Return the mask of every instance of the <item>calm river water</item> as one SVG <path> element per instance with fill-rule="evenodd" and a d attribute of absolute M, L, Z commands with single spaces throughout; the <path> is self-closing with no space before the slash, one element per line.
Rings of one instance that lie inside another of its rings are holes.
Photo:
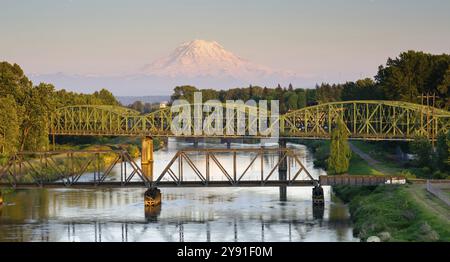
<path fill-rule="evenodd" d="M 360 241 L 352 236 L 352 229 L 347 206 L 332 201 L 329 187 L 324 187 L 326 204 L 323 210 L 313 210 L 310 187 L 288 187 L 288 200 L 284 202 L 279 201 L 279 188 L 162 188 L 163 199 L 161 209 L 145 211 L 143 199 L 144 189 L 108 189 L 94 190 L 64 189 L 44 189 L 20 190 L 5 197 L 6 203 L 0 210 L 0 241 L 119 241 L 290 241 Z M 179 148 L 192 147 L 192 144 L 169 140 L 169 146 L 155 153 L 155 174 L 159 174 Z M 314 168 L 312 156 L 304 146 L 288 144 L 288 147 L 295 149 L 303 162 L 313 176 L 324 175 L 324 170 Z M 278 155 L 265 155 L 264 162 L 266 170 L 273 166 L 277 159 Z M 238 155 L 238 161 L 244 169 L 252 159 L 252 155 Z M 260 173 L 257 166 L 249 170 L 249 179 L 258 177 Z M 218 157 L 221 161 L 232 163 L 231 154 L 223 154 Z M 193 161 L 202 166 L 204 157 L 194 157 Z M 232 147 L 254 147 L 259 145 L 232 144 Z M 217 144 L 207 144 L 208 148 L 224 146 Z M 118 172 L 109 179 L 121 179 Z M 88 180 L 93 176 L 87 173 L 83 179 Z M 186 168 L 185 178 L 192 176 Z M 222 179 L 221 175 L 216 175 L 216 179 Z M 206 146 L 200 142 L 199 146 Z"/>

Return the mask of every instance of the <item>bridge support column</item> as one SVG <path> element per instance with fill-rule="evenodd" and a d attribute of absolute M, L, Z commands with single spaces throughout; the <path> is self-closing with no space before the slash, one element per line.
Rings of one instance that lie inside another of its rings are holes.
<path fill-rule="evenodd" d="M 323 187 L 322 189 L 321 185 L 316 185 L 312 190 L 312 194 L 313 206 L 323 206 L 324 204 L 324 198 Z"/>
<path fill-rule="evenodd" d="M 280 150 L 279 155 L 279 159 L 284 158 L 283 159 L 280 164 L 278 168 L 279 174 L 279 181 L 283 181 L 287 180 L 287 157 L 283 158 L 286 152 Z M 280 197 L 280 201 L 287 201 L 287 187 L 285 186 L 281 186 L 279 187 Z M 279 148 L 282 149 L 286 149 L 286 140 L 284 139 L 279 139 Z"/>
<path fill-rule="evenodd" d="M 146 136 L 142 141 L 141 163 L 141 166 L 144 176 L 146 176 L 151 182 L 153 178 L 153 141 L 152 137 Z"/>
<path fill-rule="evenodd" d="M 153 207 L 157 206 L 161 204 L 161 193 L 159 189 L 157 188 L 152 188 L 154 187 L 150 188 L 144 193 L 144 198 L 145 206 L 146 208 Z"/>

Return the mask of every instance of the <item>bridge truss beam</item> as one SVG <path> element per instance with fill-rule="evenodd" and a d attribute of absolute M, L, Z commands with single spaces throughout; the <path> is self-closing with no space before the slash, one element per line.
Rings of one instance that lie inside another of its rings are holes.
<path fill-rule="evenodd" d="M 438 134 L 442 132 L 446 133 L 450 128 L 450 112 L 427 106 L 404 102 L 394 101 L 346 101 L 342 102 L 337 102 L 321 104 L 290 112 L 282 116 L 281 129 L 281 135 L 289 137 L 318 138 L 329 138 L 331 131 L 336 125 L 339 120 L 345 122 L 350 139 L 379 140 L 411 140 L 419 136 L 425 137 L 431 140 L 435 140 Z"/>
<path fill-rule="evenodd" d="M 338 121 L 343 120 L 348 130 L 350 139 L 379 140 L 411 140 L 418 136 L 424 136 L 434 141 L 439 133 L 446 132 L 450 129 L 450 112 L 429 106 L 397 101 L 381 101 L 369 100 L 365 101 L 345 101 L 320 104 L 289 112 L 279 118 L 280 135 L 285 137 L 302 138 L 329 139 L 331 131 Z M 177 136 L 170 131 L 173 117 L 170 107 L 143 115 L 135 111 L 123 107 L 111 106 L 78 105 L 60 108 L 51 117 L 50 134 L 56 135 L 121 136 Z M 252 124 L 258 125 L 258 114 L 269 115 L 269 111 L 261 112 L 256 108 L 235 108 L 233 124 L 224 121 L 222 127 L 227 128 L 233 128 L 233 134 L 213 135 L 195 134 L 193 129 L 191 135 L 177 135 L 185 137 L 243 137 L 250 136 L 248 127 Z M 237 114 L 244 114 L 246 123 L 245 134 L 237 135 Z M 268 136 L 257 132 L 252 138 L 263 138 Z M 209 113 L 202 113 L 202 124 Z"/>
<path fill-rule="evenodd" d="M 12 155 L 6 165 L 0 168 L 0 185 L 14 187 L 51 186 L 70 187 L 79 184 L 89 184 L 92 186 L 97 186 L 110 183 L 107 179 L 112 173 L 114 167 L 120 164 L 120 182 L 114 182 L 122 186 L 126 186 L 131 183 L 136 183 L 131 180 L 135 177 L 140 178 L 140 185 L 149 186 L 150 182 L 143 174 L 142 170 L 128 153 L 127 151 L 121 150 L 66 150 L 62 151 L 34 152 L 22 152 Z M 81 176 L 90 171 L 94 176 L 87 182 L 80 181 Z M 109 158 L 109 161 L 104 161 L 103 158 Z"/>
<path fill-rule="evenodd" d="M 281 186 L 300 185 L 316 185 L 317 181 L 312 176 L 292 149 L 283 148 L 225 149 L 196 149 L 185 149 L 178 151 L 152 185 L 152 187 L 157 187 L 163 184 L 171 183 L 177 186 L 188 186 L 194 184 L 199 184 L 205 186 L 213 186 L 218 184 L 232 186 L 273 186 L 277 185 Z M 278 168 L 283 160 L 296 165 L 288 165 L 287 172 L 287 179 L 282 181 L 275 179 L 274 173 L 278 172 Z M 242 163 L 238 163 L 237 154 L 248 154 L 252 155 L 250 163 L 245 165 L 245 169 L 241 172 L 236 171 Z M 267 170 L 264 167 L 264 156 L 268 153 L 277 154 L 279 157 L 272 167 Z M 232 158 L 230 171 L 226 169 L 224 164 L 219 158 L 220 153 L 232 153 Z M 199 181 L 186 181 L 184 177 L 184 172 L 185 166 L 189 167 Z M 212 165 L 217 166 L 220 175 L 226 182 L 214 181 L 211 173 Z M 252 167 L 259 169 L 259 179 L 250 181 L 247 179 L 249 171 Z M 193 152 L 197 158 L 204 158 L 206 165 L 204 169 L 198 167 L 191 157 Z M 300 180 L 302 174 L 305 175 L 306 179 Z"/>

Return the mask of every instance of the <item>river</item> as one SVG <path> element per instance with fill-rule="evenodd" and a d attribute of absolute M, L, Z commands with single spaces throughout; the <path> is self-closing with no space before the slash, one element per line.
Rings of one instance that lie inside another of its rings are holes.
<path fill-rule="evenodd" d="M 0 208 L 0 241 L 48 241 L 53 242 L 64 241 L 100 242 L 143 241 L 267 241 L 319 241 L 327 242 L 360 241 L 352 235 L 352 227 L 347 207 L 341 203 L 333 201 L 330 187 L 324 187 L 325 199 L 325 209 L 312 209 L 311 187 L 288 187 L 287 201 L 279 201 L 279 188 L 162 188 L 163 199 L 161 207 L 154 210 L 145 210 L 143 200 L 144 189 L 45 189 L 19 190 L 5 197 L 6 204 Z M 170 139 L 167 147 L 155 152 L 155 174 L 159 174 L 179 148 L 192 147 L 192 144 Z M 314 168 L 312 155 L 304 145 L 287 144 L 289 148 L 293 148 L 309 171 L 315 177 L 326 174 L 323 170 Z M 271 168 L 277 159 L 278 155 L 265 155 L 264 160 L 265 170 Z M 243 166 L 251 161 L 252 155 L 238 155 L 238 160 Z M 249 178 L 259 176 L 259 169 L 255 167 L 249 170 Z M 222 161 L 232 161 L 231 154 L 221 154 Z M 232 147 L 254 147 L 259 145 L 232 144 Z M 193 161 L 201 165 L 204 158 L 194 157 Z M 118 171 L 112 175 L 111 180 L 121 179 Z M 224 146 L 217 144 L 200 144 L 211 148 Z M 92 174 L 86 174 L 82 179 L 87 180 L 92 179 Z M 185 178 L 195 176 L 185 170 Z M 216 174 L 216 179 L 222 178 Z"/>

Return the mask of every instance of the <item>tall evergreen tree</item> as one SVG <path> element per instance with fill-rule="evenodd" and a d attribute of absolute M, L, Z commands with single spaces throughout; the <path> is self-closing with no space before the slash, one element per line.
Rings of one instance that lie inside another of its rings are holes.
<path fill-rule="evenodd" d="M 342 120 L 337 123 L 336 127 L 332 130 L 331 137 L 330 151 L 330 155 L 327 161 L 328 166 L 327 171 L 331 174 L 340 174 L 344 173 L 348 171 L 351 155 L 351 151 L 350 147 L 348 143 L 348 133 L 345 125 Z"/>

